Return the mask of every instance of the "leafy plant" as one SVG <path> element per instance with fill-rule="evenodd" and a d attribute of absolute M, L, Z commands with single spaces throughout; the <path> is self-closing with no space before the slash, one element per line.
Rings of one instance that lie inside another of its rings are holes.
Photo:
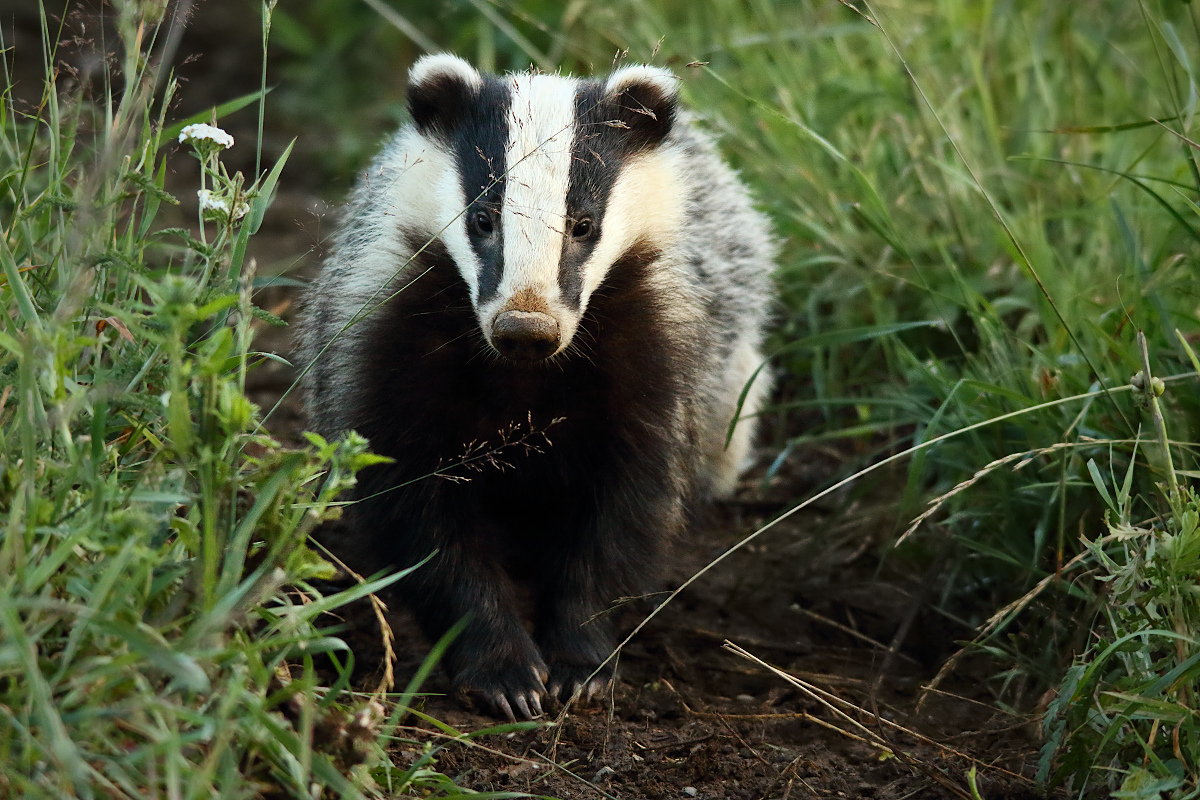
<path fill-rule="evenodd" d="M 252 350 L 254 326 L 277 321 L 252 305 L 254 262 L 246 258 L 247 241 L 262 223 L 288 154 L 261 177 L 228 172 L 221 153 L 234 142 L 210 117 L 166 124 L 175 85 L 154 96 L 153 49 L 163 8 L 158 3 L 115 2 L 121 49 L 109 84 L 123 88 L 97 105 L 63 90 L 55 64 L 60 32 L 43 23 L 46 71 L 40 101 L 28 112 L 16 101 L 10 77 L 0 107 L 0 623 L 0 795 L 27 797 L 259 796 L 268 790 L 298 797 L 378 795 L 382 790 L 456 796 L 462 792 L 434 768 L 438 748 L 429 748 L 414 768 L 395 766 L 383 746 L 415 692 L 414 683 L 391 716 L 377 700 L 347 690 L 353 659 L 345 642 L 325 630 L 324 614 L 377 591 L 401 575 L 365 581 L 336 594 L 323 594 L 313 583 L 334 570 L 307 545 L 310 531 L 339 512 L 338 495 L 353 483 L 356 471 L 379 460 L 356 435 L 332 444 L 310 434 L 306 449 L 287 450 L 263 431 L 259 411 L 245 396 L 246 373 L 265 356 Z M 178 198 L 168 189 L 167 174 L 177 141 L 201 160 L 200 185 Z M 338 677 L 332 689 L 320 686 L 317 658 L 324 658 Z"/>
<path fill-rule="evenodd" d="M 1111 492 L 1094 459 L 1087 462 L 1095 487 L 1106 504 L 1105 524 L 1109 534 L 1086 542 L 1091 557 L 1108 589 L 1089 645 L 1067 672 L 1045 719 L 1046 739 L 1039 771 L 1040 780 L 1051 785 L 1072 779 L 1083 789 L 1096 785 L 1118 788 L 1112 796 L 1125 798 L 1194 797 L 1200 789 L 1200 741 L 1196 689 L 1200 672 L 1200 494 L 1177 482 L 1159 399 L 1166 386 L 1150 375 L 1144 337 L 1139 335 L 1145 367 L 1133 380 L 1157 433 L 1152 444 L 1167 467 L 1160 505 L 1147 522 L 1134 522 L 1136 461 L 1130 461 L 1122 483 Z"/>

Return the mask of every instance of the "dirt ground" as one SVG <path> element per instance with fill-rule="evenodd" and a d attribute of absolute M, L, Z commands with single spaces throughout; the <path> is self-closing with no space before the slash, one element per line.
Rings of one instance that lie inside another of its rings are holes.
<path fill-rule="evenodd" d="M 958 676 L 916 711 L 921 686 L 933 676 L 935 665 L 921 663 L 916 632 L 890 661 L 883 643 L 920 603 L 919 582 L 896 575 L 876 577 L 874 559 L 851 532 L 832 541 L 812 541 L 802 529 L 823 529 L 816 516 L 791 521 L 760 547 L 738 552 L 675 599 L 622 651 L 617 679 L 608 695 L 539 729 L 482 738 L 477 748 L 454 744 L 441 754 L 438 765 L 465 787 L 480 791 L 517 791 L 563 798 L 745 798 L 751 800 L 797 797 L 900 798 L 969 798 L 967 772 L 975 766 L 980 796 L 991 799 L 1036 797 L 1032 776 L 1038 748 L 1033 721 L 999 713 L 981 681 Z M 673 585 L 732 545 L 757 519 L 733 503 L 679 550 L 669 583 Z M 437 693 L 426 700 L 425 711 L 460 730 L 477 730 L 496 721 L 470 712 L 454 699 Z M 392 620 L 402 646 L 397 681 L 403 686 L 424 655 L 418 632 L 401 613 Z M 379 635 L 369 621 L 353 634 L 367 687 L 378 681 Z M 430 726 L 410 730 L 400 760 L 415 758 L 427 741 L 441 742 Z M 799 687 L 722 646 L 727 640 L 799 680 Z M 426 689 L 445 693 L 445 677 L 436 673 Z M 648 606 L 627 613 L 627 628 L 641 619 Z"/>
<path fill-rule="evenodd" d="M 451 744 L 439 753 L 437 766 L 465 788 L 566 798 L 729 798 L 763 800 L 809 797 L 852 798 L 970 798 L 968 772 L 976 770 L 979 797 L 992 800 L 1038 797 L 1032 779 L 1040 745 L 1034 720 L 998 712 L 988 679 L 995 666 L 968 661 L 918 707 L 922 688 L 970 631 L 931 613 L 928 601 L 934 575 L 912 574 L 880 557 L 880 544 L 893 530 L 896 509 L 886 502 L 846 511 L 846 496 L 783 522 L 684 590 L 621 653 L 617 679 L 603 699 L 531 730 L 481 737 L 473 745 Z M 838 466 L 835 452 L 796 454 L 769 488 L 760 488 L 761 465 L 734 502 L 722 505 L 677 548 L 662 588 L 675 587 L 765 521 L 817 488 Z M 318 145 L 303 141 L 282 176 L 282 189 L 250 251 L 264 274 L 312 275 L 328 240 L 331 201 L 308 178 L 303 155 Z M 187 112 L 257 88 L 258 27 L 236 22 L 231 3 L 204 3 L 180 52 L 194 54 L 185 66 Z M 355 649 L 361 687 L 377 686 L 383 658 L 374 616 L 362 613 L 344 634 Z M 465 732 L 496 724 L 447 696 L 445 676 L 436 671 L 426 686 L 425 712 Z M 427 646 L 401 608 L 391 615 L 398 649 L 397 686 L 404 686 L 427 654 Z M 270 360 L 251 374 L 249 391 L 264 410 L 274 407 L 295 376 L 287 367 Z M 410 763 L 427 744 L 445 741 L 431 725 L 422 724 L 403 731 L 410 740 L 396 744 L 398 763 Z M 296 437 L 304 421 L 294 394 L 272 412 L 269 427 L 285 440 Z M 294 287 L 272 287 L 258 293 L 258 304 L 285 318 L 295 317 Z M 289 356 L 290 331 L 263 327 L 256 347 Z M 239 142 L 254 142 L 254 115 L 241 114 L 230 125 Z M 629 631 L 662 596 L 630 604 L 623 613 Z M 267 162 L 297 132 L 268 129 Z M 19 16 L 8 42 L 36 42 L 35 30 Z M 252 169 L 252 149 L 241 146 L 229 154 L 232 168 Z M 185 166 L 171 180 L 189 186 Z M 764 663 L 733 653 L 727 641 Z M 781 669 L 793 683 L 763 665 Z M 248 58 L 255 66 L 238 71 Z"/>
<path fill-rule="evenodd" d="M 928 613 L 922 588 L 926 577 L 895 573 L 879 565 L 875 544 L 870 517 L 856 516 L 853 525 L 829 525 L 830 509 L 790 519 L 720 564 L 673 600 L 621 653 L 617 681 L 600 701 L 546 717 L 542 728 L 479 738 L 474 746 L 451 744 L 438 756 L 438 766 L 470 790 L 520 792 L 560 798 L 727 798 L 765 800 L 794 797 L 901 798 L 971 798 L 967 772 L 975 768 L 979 796 L 990 799 L 1038 797 L 1032 779 L 1038 748 L 1035 720 L 999 712 L 986 686 L 987 664 L 969 662 L 918 708 L 921 691 L 953 648 L 953 633 Z M 676 586 L 759 525 L 771 500 L 751 492 L 749 480 L 742 500 L 717 508 L 711 521 L 678 547 L 663 587 Z M 496 725 L 447 694 L 446 677 L 436 671 L 426 686 L 423 711 L 463 732 Z M 368 691 L 379 683 L 383 658 L 377 623 L 363 612 L 344 634 L 356 651 L 359 686 Z M 427 653 L 415 624 L 399 609 L 390 616 L 398 645 L 397 686 L 404 686 Z M 396 761 L 410 764 L 429 742 L 442 745 L 446 739 L 429 724 L 406 728 Z M 633 604 L 625 613 L 626 631 L 640 621 L 660 597 Z M 803 477 L 794 474 L 775 489 L 803 493 Z M 886 654 L 891 637 L 905 625 L 909 631 L 891 659 Z M 727 641 L 761 660 L 759 664 L 733 652 Z M 766 663 L 797 679 L 794 684 L 767 667 Z"/>

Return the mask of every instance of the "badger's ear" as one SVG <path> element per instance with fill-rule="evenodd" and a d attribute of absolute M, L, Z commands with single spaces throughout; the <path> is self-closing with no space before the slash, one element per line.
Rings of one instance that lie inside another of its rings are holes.
<path fill-rule="evenodd" d="M 435 54 L 420 58 L 410 69 L 408 79 L 407 103 L 411 115 L 418 129 L 423 133 L 446 134 L 452 130 L 483 86 L 482 77 L 472 66 L 462 59 L 448 54 Z"/>
<path fill-rule="evenodd" d="M 657 145 L 669 134 L 676 115 L 679 79 L 668 70 L 644 65 L 634 65 L 617 70 L 610 75 L 605 85 L 605 97 L 617 110 L 617 122 L 628 129 L 638 147 L 651 147 Z"/>

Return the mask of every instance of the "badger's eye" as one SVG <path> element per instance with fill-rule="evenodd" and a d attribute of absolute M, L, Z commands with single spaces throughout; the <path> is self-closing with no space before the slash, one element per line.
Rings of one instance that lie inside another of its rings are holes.
<path fill-rule="evenodd" d="M 494 231 L 494 226 L 492 214 L 485 210 L 478 210 L 472 214 L 471 221 L 474 228 L 477 233 L 483 236 L 490 236 Z"/>
<path fill-rule="evenodd" d="M 595 230 L 595 226 L 591 219 L 584 218 L 575 221 L 571 231 L 571 234 L 574 239 L 581 240 L 591 238 Z"/>

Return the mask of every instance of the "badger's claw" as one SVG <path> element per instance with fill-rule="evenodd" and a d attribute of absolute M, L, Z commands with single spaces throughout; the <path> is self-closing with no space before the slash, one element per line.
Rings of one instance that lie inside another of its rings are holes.
<path fill-rule="evenodd" d="M 492 694 L 487 698 L 497 715 L 501 714 L 510 721 L 529 720 L 542 715 L 541 691 L 527 691 L 508 694 L 497 692 Z"/>
<path fill-rule="evenodd" d="M 547 669 L 539 663 L 531 665 L 503 667 L 491 670 L 476 669 L 470 676 L 461 677 L 456 683 L 462 692 L 473 695 L 488 706 L 490 711 L 511 721 L 532 719 L 543 714 L 542 697 L 545 693 L 544 679 Z"/>
<path fill-rule="evenodd" d="M 505 716 L 511 721 L 515 721 L 515 716 L 508 699 L 503 695 L 494 695 L 492 699 L 495 706 L 504 713 Z"/>

